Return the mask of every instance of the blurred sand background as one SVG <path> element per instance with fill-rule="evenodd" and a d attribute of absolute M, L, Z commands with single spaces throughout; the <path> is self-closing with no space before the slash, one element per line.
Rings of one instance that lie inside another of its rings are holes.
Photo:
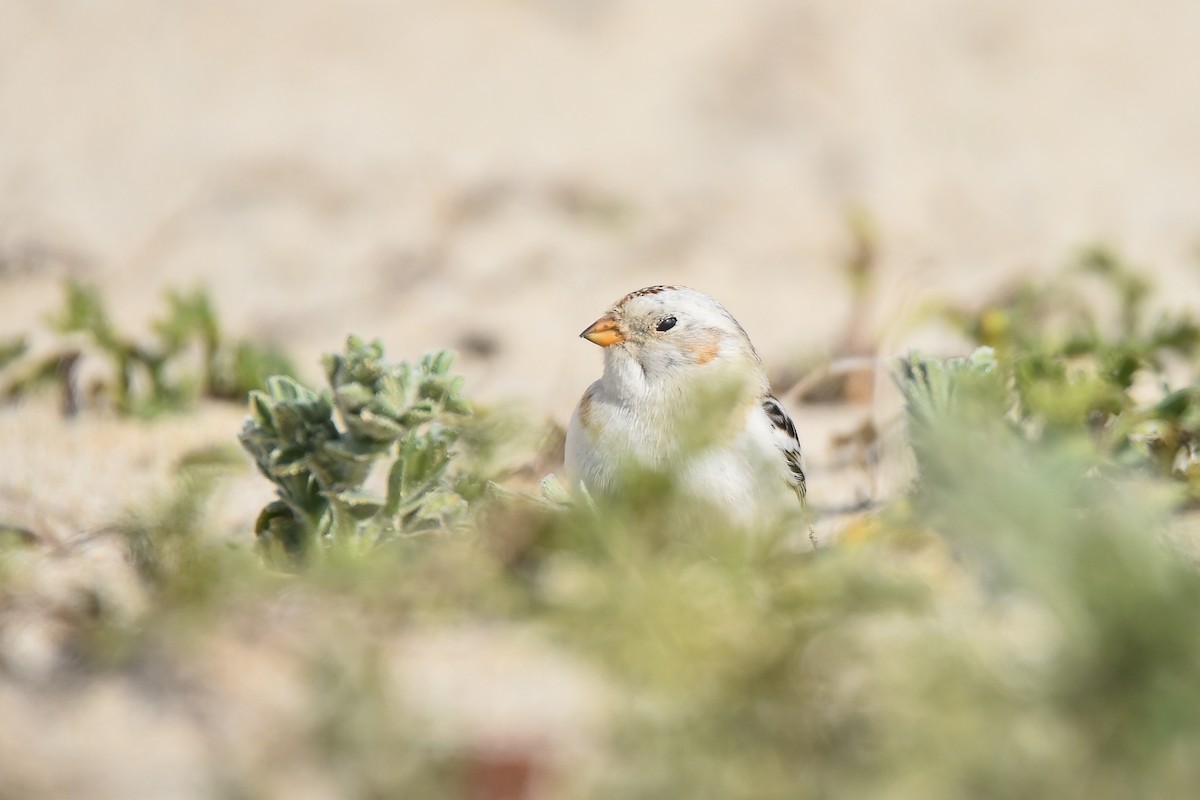
<path fill-rule="evenodd" d="M 832 351 L 852 311 L 842 266 L 853 250 L 846 215 L 865 214 L 875 228 L 879 276 L 862 329 L 875 333 L 883 356 L 917 343 L 953 350 L 946 333 L 907 326 L 924 302 L 944 296 L 976 301 L 1015 275 L 1050 272 L 1086 243 L 1105 241 L 1152 270 L 1172 305 L 1200 301 L 1200 4 L 1190 0 L 1135 4 L 1113 0 L 856 0 L 565 0 L 313 1 L 0 0 L 0 337 L 44 327 L 68 276 L 100 285 L 121 329 L 144 331 L 169 287 L 208 286 L 230 334 L 280 342 L 315 380 L 320 352 L 339 349 L 347 333 L 383 339 L 392 358 L 411 358 L 432 347 L 456 346 L 472 397 L 517 401 L 562 423 L 600 366 L 600 353 L 575 336 L 618 296 L 651 283 L 682 282 L 716 295 L 741 320 L 776 374 Z M 20 523 L 61 544 L 168 490 L 178 455 L 194 447 L 233 441 L 243 410 L 219 404 L 145 423 L 89 412 L 67 422 L 44 397 L 0 408 L 0 520 Z M 0 741 L 28 782 L 53 796 L 189 796 L 203 794 L 204 748 L 191 718 L 148 710 L 123 687 L 102 683 L 96 692 L 57 700 L 0 686 L 8 732 Z M 119 594 L 137 583 L 117 552 L 86 539 L 35 564 L 34 592 L 0 624 L 0 655 L 9 673 L 36 677 L 54 664 L 59 640 L 44 611 L 83 584 Z M 235 641 L 196 668 L 224 686 L 231 738 L 209 757 L 254 758 L 258 730 L 286 729 L 271 716 L 288 702 L 272 662 Z M 863 497 L 862 476 L 837 481 L 829 443 L 875 410 L 794 406 L 818 503 Z M 222 527 L 245 539 L 269 486 L 249 473 L 226 490 Z M 281 796 L 331 796 L 308 773 L 282 768 Z M 131 740 L 142 741 L 137 772 L 118 769 Z M 51 734 L 24 738 L 34 720 Z M 72 739 L 72 728 L 106 734 Z"/>
<path fill-rule="evenodd" d="M 776 373 L 834 347 L 852 309 L 841 266 L 850 255 L 847 213 L 864 213 L 874 226 L 880 277 L 864 330 L 877 332 L 884 355 L 935 335 L 905 325 L 922 303 L 943 295 L 972 300 L 1016 274 L 1053 269 L 1082 244 L 1105 241 L 1156 271 L 1174 303 L 1197 300 L 1200 235 L 1200 6 L 1187 0 L 1162 0 L 1150 8 L 1108 1 L 875 2 L 494 0 L 419 2 L 214 2 L 165 6 L 151 0 L 91 3 L 9 0 L 0 4 L 0 336 L 35 329 L 58 304 L 64 276 L 98 283 L 123 330 L 140 331 L 159 310 L 166 287 L 208 286 L 230 333 L 283 343 L 314 380 L 320 352 L 339 348 L 347 332 L 383 339 L 396 359 L 441 346 L 457 347 L 474 397 L 519 400 L 561 422 L 599 368 L 600 355 L 575 335 L 623 292 L 656 282 L 685 282 L 719 297 L 741 320 Z M 226 407 L 148 425 L 94 417 L 65 425 L 38 403 L 0 410 L 0 486 L 10 505 L 30 501 L 95 526 L 158 483 L 183 448 L 230 439 L 241 412 Z M 819 498 L 824 411 L 797 413 Z"/>

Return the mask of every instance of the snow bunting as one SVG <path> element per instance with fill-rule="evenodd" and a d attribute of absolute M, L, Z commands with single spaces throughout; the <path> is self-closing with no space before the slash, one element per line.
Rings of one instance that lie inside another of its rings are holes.
<path fill-rule="evenodd" d="M 572 417 L 566 434 L 565 468 L 572 485 L 582 484 L 593 495 L 613 491 L 622 467 L 636 466 L 672 472 L 684 490 L 726 509 L 732 518 L 749 523 L 772 519 L 804 502 L 806 486 L 800 446 L 794 424 L 771 390 L 760 359 L 742 326 L 716 300 L 694 289 L 660 284 L 629 293 L 580 335 L 604 349 L 604 374 L 586 390 Z"/>

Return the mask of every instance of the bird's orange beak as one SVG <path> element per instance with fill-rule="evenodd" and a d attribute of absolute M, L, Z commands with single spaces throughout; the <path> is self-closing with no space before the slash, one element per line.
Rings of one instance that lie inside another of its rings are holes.
<path fill-rule="evenodd" d="M 585 338 L 589 341 L 602 347 L 606 347 L 623 342 L 625 338 L 624 334 L 619 330 L 617 323 L 612 317 L 607 315 L 600 318 L 580 334 L 581 338 Z"/>

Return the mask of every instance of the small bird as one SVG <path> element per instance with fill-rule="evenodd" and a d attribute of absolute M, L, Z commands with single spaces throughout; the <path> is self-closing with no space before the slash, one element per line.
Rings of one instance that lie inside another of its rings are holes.
<path fill-rule="evenodd" d="M 743 328 L 719 302 L 703 293 L 683 286 L 655 285 L 629 293 L 581 333 L 581 337 L 604 348 L 604 374 L 586 390 L 572 416 L 566 436 L 565 465 L 568 479 L 597 495 L 614 491 L 621 468 L 634 465 L 676 475 L 682 489 L 722 507 L 733 520 L 753 524 L 773 519 L 805 502 L 806 485 L 800 444 L 793 421 L 771 392 L 762 362 Z"/>

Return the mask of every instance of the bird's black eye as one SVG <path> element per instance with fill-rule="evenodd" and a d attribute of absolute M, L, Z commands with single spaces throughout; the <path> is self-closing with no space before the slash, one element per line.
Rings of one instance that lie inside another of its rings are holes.
<path fill-rule="evenodd" d="M 675 317 L 671 316 L 663 319 L 657 324 L 656 329 L 657 331 L 662 332 L 668 331 L 676 325 L 677 321 Z"/>

